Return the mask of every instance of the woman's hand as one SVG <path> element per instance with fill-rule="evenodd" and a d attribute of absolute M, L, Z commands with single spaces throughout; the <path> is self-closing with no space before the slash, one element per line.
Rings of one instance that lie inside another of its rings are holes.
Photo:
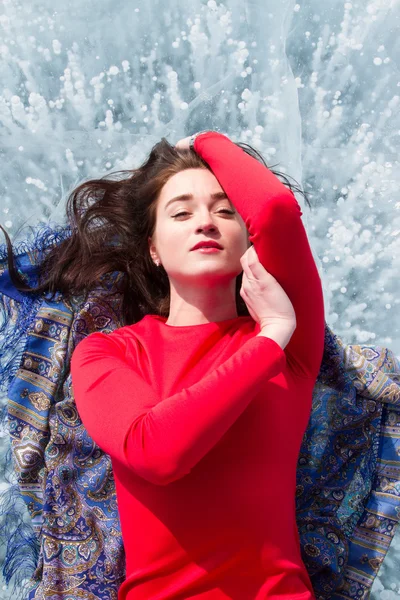
<path fill-rule="evenodd" d="M 243 269 L 243 276 L 240 294 L 246 304 L 252 318 L 259 324 L 261 329 L 268 328 L 278 329 L 293 333 L 296 326 L 296 316 L 292 303 L 283 288 L 273 276 L 263 267 L 258 258 L 255 248 L 251 246 L 240 259 Z"/>
<path fill-rule="evenodd" d="M 190 148 L 189 143 L 191 136 L 189 136 L 187 137 L 182 139 L 178 141 L 175 147 L 182 150 L 189 150 Z"/>

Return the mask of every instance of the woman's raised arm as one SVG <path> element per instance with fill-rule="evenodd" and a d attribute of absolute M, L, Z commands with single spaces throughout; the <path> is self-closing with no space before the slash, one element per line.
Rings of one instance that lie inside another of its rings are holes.
<path fill-rule="evenodd" d="M 318 375 L 322 359 L 324 344 L 324 307 L 321 280 L 311 250 L 301 217 L 302 213 L 299 205 L 294 195 L 272 172 L 256 159 L 246 153 L 226 136 L 217 132 L 206 132 L 198 135 L 194 141 L 194 149 L 207 163 L 234 206 L 244 221 L 261 263 L 277 280 L 292 302 L 296 315 L 296 329 L 285 349 L 289 368 L 300 377 L 314 378 Z"/>

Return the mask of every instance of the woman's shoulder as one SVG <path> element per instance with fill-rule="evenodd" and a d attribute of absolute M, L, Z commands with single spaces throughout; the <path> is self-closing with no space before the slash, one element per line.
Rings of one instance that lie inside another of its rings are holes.
<path fill-rule="evenodd" d="M 121 346 L 131 344 L 140 341 L 143 335 L 149 334 L 149 327 L 147 323 L 147 320 L 144 316 L 141 320 L 131 324 L 115 328 L 112 332 L 99 334 L 105 337 L 104 343 L 111 342 Z M 91 337 L 95 334 L 92 334 L 88 337 Z"/>
<path fill-rule="evenodd" d="M 91 333 L 85 337 L 79 342 L 78 346 L 86 345 L 86 347 L 93 346 L 98 347 L 102 345 L 110 347 L 115 346 L 123 347 L 123 346 L 136 341 L 140 341 L 141 338 L 150 334 L 151 326 L 151 321 L 150 321 L 144 317 L 139 321 L 135 322 L 135 323 L 114 328 L 112 331 L 96 331 Z"/>

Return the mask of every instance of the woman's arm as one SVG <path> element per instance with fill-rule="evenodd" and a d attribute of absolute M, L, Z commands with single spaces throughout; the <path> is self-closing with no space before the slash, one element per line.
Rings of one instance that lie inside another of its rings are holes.
<path fill-rule="evenodd" d="M 285 354 L 280 346 L 272 339 L 256 336 L 247 341 L 230 358 L 195 384 L 167 398 L 160 399 L 153 389 L 125 359 L 126 343 L 117 331 L 110 334 L 94 333 L 79 343 L 72 356 L 71 369 L 74 396 L 79 414 L 90 436 L 112 458 L 119 461 L 152 484 L 165 485 L 186 475 L 214 446 L 242 413 L 260 389 L 260 384 L 278 375 L 286 364 Z"/>
<path fill-rule="evenodd" d="M 289 368 L 299 376 L 310 378 L 316 378 L 319 372 L 323 354 L 324 340 L 324 307 L 321 280 L 310 247 L 305 229 L 301 218 L 302 212 L 294 195 L 273 173 L 257 160 L 246 153 L 226 136 L 215 131 L 198 134 L 194 141 L 194 149 L 207 163 L 234 206 L 244 221 L 261 263 L 277 280 L 285 291 L 293 305 L 296 315 L 296 329 L 285 349 Z"/>

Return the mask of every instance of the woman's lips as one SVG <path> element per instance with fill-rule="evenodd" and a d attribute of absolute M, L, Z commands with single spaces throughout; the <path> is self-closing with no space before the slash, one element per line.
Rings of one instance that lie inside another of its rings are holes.
<path fill-rule="evenodd" d="M 222 250 L 221 248 L 211 247 L 200 247 L 195 249 L 196 251 L 200 251 L 203 253 L 211 253 L 218 252 Z"/>

